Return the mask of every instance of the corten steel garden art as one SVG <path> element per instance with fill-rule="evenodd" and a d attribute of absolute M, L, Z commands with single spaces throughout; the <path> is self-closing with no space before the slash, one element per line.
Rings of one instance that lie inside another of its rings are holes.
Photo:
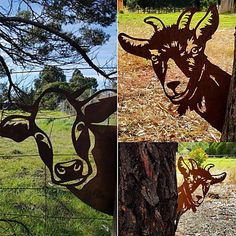
<path fill-rule="evenodd" d="M 204 52 L 207 43 L 218 28 L 219 22 L 219 15 L 216 6 L 210 6 L 202 19 L 193 26 L 192 19 L 197 9 L 192 8 L 188 9 L 181 14 L 175 24 L 167 27 L 159 18 L 151 16 L 144 19 L 145 23 L 153 27 L 154 33 L 150 39 L 136 38 L 130 36 L 124 33 L 120 33 L 118 37 L 120 44 L 124 50 L 131 54 L 151 60 L 153 68 L 163 88 L 165 94 L 173 104 L 177 105 L 179 115 L 184 115 L 188 109 L 195 111 L 221 133 L 223 126 L 231 75 L 227 73 L 215 65 L 210 62 Z M 173 69 L 177 69 L 179 73 L 173 78 L 170 72 Z"/>
<path fill-rule="evenodd" d="M 188 159 L 189 165 L 186 162 L 181 156 L 178 160 L 178 168 L 183 177 L 183 182 L 178 188 L 178 206 L 177 211 L 179 216 L 180 216 L 189 210 L 196 212 L 196 208 L 200 206 L 204 200 L 205 197 L 209 190 L 211 185 L 219 183 L 223 181 L 226 177 L 226 171 L 220 174 L 214 175 L 210 173 L 210 169 L 214 167 L 214 164 L 208 164 L 203 168 L 198 166 L 196 161 L 192 159 Z"/>
<path fill-rule="evenodd" d="M 16 103 L 17 107 L 23 111 L 29 113 L 29 115 L 10 115 L 4 118 L 0 124 L 0 136 L 13 140 L 17 142 L 22 142 L 32 136 L 37 144 L 39 156 L 47 167 L 51 175 L 51 181 L 57 185 L 64 186 L 68 189 L 77 197 L 90 206 L 102 212 L 113 215 L 115 206 L 116 184 L 116 162 L 117 130 L 116 126 L 103 125 L 99 124 L 105 120 L 117 110 L 117 101 L 116 96 L 103 98 L 99 98 L 99 95 L 109 92 L 114 94 L 117 92 L 112 89 L 104 89 L 97 92 L 84 100 L 78 100 L 79 96 L 85 91 L 87 87 L 82 88 L 73 93 L 59 88 L 47 88 L 31 105 L 23 103 Z M 41 129 L 36 125 L 36 117 L 39 110 L 40 103 L 44 96 L 50 93 L 54 93 L 63 95 L 76 112 L 76 117 L 71 130 L 71 137 L 74 149 L 77 155 L 77 158 L 64 162 L 56 162 L 54 157 L 52 144 L 49 136 Z M 96 102 L 90 102 L 95 98 Z"/>

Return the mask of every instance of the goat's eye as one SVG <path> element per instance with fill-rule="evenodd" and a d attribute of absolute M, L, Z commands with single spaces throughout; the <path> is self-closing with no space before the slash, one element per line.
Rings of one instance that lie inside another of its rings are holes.
<path fill-rule="evenodd" d="M 199 52 L 201 49 L 202 48 L 194 47 L 193 47 L 191 51 L 191 52 L 195 54 Z"/>
<path fill-rule="evenodd" d="M 152 55 L 151 58 L 151 59 L 153 62 L 157 62 L 158 61 L 158 57 L 156 55 Z"/>

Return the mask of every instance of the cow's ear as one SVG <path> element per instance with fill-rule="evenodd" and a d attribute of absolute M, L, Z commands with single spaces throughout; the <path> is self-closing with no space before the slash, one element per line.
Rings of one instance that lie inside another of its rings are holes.
<path fill-rule="evenodd" d="M 104 99 L 99 99 L 99 102 L 94 103 L 87 106 L 86 105 L 85 112 L 86 120 L 90 123 L 99 123 L 104 121 L 112 114 L 117 111 L 117 96 L 111 96 L 113 97 L 102 98 Z"/>
<path fill-rule="evenodd" d="M 29 129 L 29 122 L 27 118 L 28 117 L 20 116 L 19 117 L 14 115 L 15 116 L 10 116 L 6 118 L 1 122 L 0 127 L 0 137 L 5 137 L 13 140 L 17 142 L 21 142 L 28 138 L 30 135 L 31 137 L 31 133 Z"/>
<path fill-rule="evenodd" d="M 183 158 L 184 157 L 179 157 L 178 162 L 178 168 L 181 173 L 185 178 L 189 176 L 190 174 L 190 170 L 188 166 L 185 162 Z"/>

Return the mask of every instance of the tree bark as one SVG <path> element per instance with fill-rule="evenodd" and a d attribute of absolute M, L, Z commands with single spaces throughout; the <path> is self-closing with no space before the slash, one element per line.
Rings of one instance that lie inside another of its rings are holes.
<path fill-rule="evenodd" d="M 222 13 L 231 12 L 232 14 L 235 10 L 235 7 L 234 0 L 221 0 L 221 3 L 219 8 L 219 12 Z"/>
<path fill-rule="evenodd" d="M 225 118 L 221 140 L 223 142 L 235 142 L 236 140 L 236 31 L 234 35 L 235 37 L 235 43 L 234 56 L 233 71 L 230 88 L 229 91 L 227 106 L 227 108 Z"/>
<path fill-rule="evenodd" d="M 175 235 L 175 224 L 178 194 L 177 190 L 176 169 L 176 165 L 175 160 L 178 143 L 119 143 L 119 172 L 120 176 L 119 191 L 119 214 L 118 227 L 120 236 L 135 236 L 139 235 L 158 236 L 170 236 Z"/>

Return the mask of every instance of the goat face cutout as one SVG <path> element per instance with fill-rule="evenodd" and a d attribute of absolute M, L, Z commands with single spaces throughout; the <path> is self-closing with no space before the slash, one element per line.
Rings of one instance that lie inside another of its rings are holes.
<path fill-rule="evenodd" d="M 134 38 L 124 33 L 119 34 L 118 39 L 123 49 L 129 53 L 151 60 L 153 68 L 163 88 L 164 93 L 170 100 L 174 104 L 178 105 L 178 114 L 184 115 L 187 109 L 194 110 L 205 119 L 214 127 L 220 131 L 222 130 L 223 123 L 226 106 L 230 80 L 231 76 L 227 73 L 211 63 L 207 58 L 204 52 L 207 42 L 212 36 L 218 27 L 219 21 L 219 16 L 216 6 L 210 6 L 204 17 L 196 24 L 191 20 L 196 12 L 194 7 L 183 12 L 178 19 L 176 24 L 169 26 L 165 26 L 163 22 L 158 18 L 154 17 L 148 17 L 144 19 L 145 23 L 151 25 L 154 29 L 154 35 L 149 39 Z"/>
<path fill-rule="evenodd" d="M 176 24 L 175 24 L 167 28 L 160 19 L 155 17 L 148 17 L 144 19 L 144 22 L 153 26 L 155 30 L 153 36 L 149 40 L 134 38 L 123 33 L 119 34 L 119 41 L 124 50 L 132 54 L 143 57 L 152 61 L 153 68 L 164 89 L 166 96 L 175 104 L 180 104 L 182 100 L 191 98 L 195 91 L 198 82 L 201 78 L 204 69 L 204 65 L 206 58 L 204 51 L 206 43 L 211 37 L 218 27 L 219 19 L 218 13 L 216 7 L 210 7 L 204 17 L 190 30 L 190 26 L 192 18 L 196 10 L 194 9 L 187 10 L 181 14 Z"/>
<path fill-rule="evenodd" d="M 181 156 L 178 161 L 178 168 L 180 172 L 183 176 L 183 183 L 178 189 L 179 196 L 178 199 L 178 208 L 177 212 L 182 214 L 191 208 L 195 212 L 197 207 L 199 207 L 204 200 L 205 197 L 208 192 L 211 185 L 222 182 L 226 178 L 226 173 L 224 172 L 221 174 L 216 175 L 212 175 L 209 171 L 215 165 L 211 164 L 206 165 L 204 168 L 199 167 L 195 161 L 189 158 L 190 165 L 187 164 Z"/>

